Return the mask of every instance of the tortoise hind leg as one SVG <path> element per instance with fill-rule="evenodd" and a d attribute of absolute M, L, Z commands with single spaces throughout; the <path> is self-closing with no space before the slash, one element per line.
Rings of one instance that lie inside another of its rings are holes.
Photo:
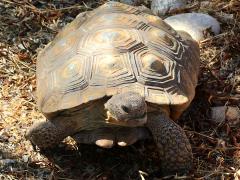
<path fill-rule="evenodd" d="M 192 165 L 192 153 L 190 143 L 181 127 L 179 126 L 164 113 L 160 112 L 158 113 L 149 113 L 148 118 L 147 126 L 151 132 L 153 136 L 155 142 L 159 149 L 160 166 L 163 175 L 173 175 L 177 173 L 182 174 L 187 173 L 190 169 Z"/>

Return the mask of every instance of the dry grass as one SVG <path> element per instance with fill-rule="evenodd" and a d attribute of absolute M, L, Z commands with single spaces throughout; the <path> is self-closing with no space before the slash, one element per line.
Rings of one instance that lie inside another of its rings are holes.
<path fill-rule="evenodd" d="M 70 0 L 66 1 L 53 0 L 48 3 L 40 0 L 0 0 L 0 129 L 0 179 L 145 179 L 152 179 L 158 176 L 157 171 L 156 153 L 151 143 L 140 143 L 127 148 L 116 148 L 109 150 L 105 150 L 92 146 L 82 145 L 78 147 L 70 144 L 62 144 L 50 155 L 48 159 L 33 149 L 31 145 L 24 137 L 27 128 L 35 121 L 45 117 L 36 109 L 34 96 L 36 87 L 35 70 L 37 48 L 42 47 L 53 38 L 60 29 L 80 12 L 99 6 L 104 1 L 91 1 L 87 3 Z M 185 177 L 175 177 L 179 179 L 237 179 L 240 172 L 240 132 L 237 125 L 233 126 L 227 122 L 219 124 L 213 124 L 209 115 L 211 107 L 227 105 L 239 107 L 240 96 L 240 4 L 238 0 L 224 1 L 216 0 L 205 6 L 195 6 L 196 2 L 191 2 L 189 7 L 183 11 L 192 11 L 207 12 L 217 18 L 221 23 L 222 30 L 221 34 L 215 37 L 211 37 L 201 43 L 201 74 L 196 97 L 189 110 L 181 117 L 180 124 L 185 130 L 192 144 L 194 156 L 194 169 Z"/>

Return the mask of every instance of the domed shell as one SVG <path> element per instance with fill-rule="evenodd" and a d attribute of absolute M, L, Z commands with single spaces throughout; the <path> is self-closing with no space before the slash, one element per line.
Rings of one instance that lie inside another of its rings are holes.
<path fill-rule="evenodd" d="M 164 105 L 181 105 L 188 104 L 193 98 L 197 80 L 199 61 L 199 51 L 198 46 L 193 45 L 184 40 L 168 25 L 158 17 L 143 13 L 135 7 L 115 2 L 110 2 L 101 6 L 93 11 L 80 14 L 75 20 L 64 28 L 57 36 L 39 55 L 37 59 L 37 88 L 38 104 L 42 112 L 49 113 L 78 106 L 85 103 L 107 96 L 111 96 L 120 92 L 131 91 L 139 92 L 149 102 Z"/>

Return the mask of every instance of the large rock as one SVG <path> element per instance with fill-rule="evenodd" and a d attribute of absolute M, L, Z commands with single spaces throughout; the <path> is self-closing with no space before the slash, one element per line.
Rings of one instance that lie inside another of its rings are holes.
<path fill-rule="evenodd" d="M 159 15 L 164 15 L 171 11 L 175 10 L 180 9 L 186 6 L 186 0 L 152 0 L 151 8 L 154 14 Z"/>
<path fill-rule="evenodd" d="M 172 16 L 169 17 L 164 20 L 166 22 L 176 30 L 180 31 L 184 31 L 190 34 L 194 40 L 195 39 L 196 41 L 200 41 L 205 39 L 205 32 L 209 30 L 215 35 L 219 34 L 220 30 L 220 26 L 218 21 L 210 15 L 201 13 L 183 13 L 185 14 L 180 14 Z"/>

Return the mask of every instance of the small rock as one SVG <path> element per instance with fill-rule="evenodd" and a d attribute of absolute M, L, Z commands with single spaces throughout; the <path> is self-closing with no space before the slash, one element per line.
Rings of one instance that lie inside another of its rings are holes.
<path fill-rule="evenodd" d="M 225 114 L 227 107 L 225 106 L 221 106 L 219 107 L 212 107 L 211 110 L 211 119 L 213 122 L 218 124 L 224 122 L 225 120 Z"/>
<path fill-rule="evenodd" d="M 23 162 L 27 163 L 29 159 L 29 156 L 27 155 L 23 155 L 22 158 Z"/>
<path fill-rule="evenodd" d="M 171 11 L 182 8 L 185 6 L 186 6 L 186 0 L 153 0 L 151 6 L 151 10 L 152 10 L 154 14 L 159 15 L 164 15 L 170 12 Z"/>
<path fill-rule="evenodd" d="M 235 126 L 240 123 L 240 111 L 238 107 L 226 106 L 221 106 L 217 107 L 212 107 L 211 110 L 211 118 L 214 122 L 218 124 L 224 122 L 226 120 L 231 126 Z"/>
<path fill-rule="evenodd" d="M 192 36 L 192 38 L 198 41 L 204 40 L 206 38 L 206 34 L 204 34 L 210 30 L 214 35 L 215 35 L 219 34 L 220 30 L 220 25 L 218 21 L 210 15 L 201 13 L 182 13 L 184 14 L 180 14 L 168 17 L 164 21 L 174 28 L 175 30 L 180 31 L 184 31 L 188 33 Z"/>
<path fill-rule="evenodd" d="M 226 116 L 225 114 L 226 118 L 226 119 L 230 125 L 234 126 L 240 123 L 240 109 L 237 107 L 227 107 Z"/>
<path fill-rule="evenodd" d="M 22 49 L 20 50 L 25 50 L 25 48 L 23 44 L 18 44 L 18 48 Z"/>

